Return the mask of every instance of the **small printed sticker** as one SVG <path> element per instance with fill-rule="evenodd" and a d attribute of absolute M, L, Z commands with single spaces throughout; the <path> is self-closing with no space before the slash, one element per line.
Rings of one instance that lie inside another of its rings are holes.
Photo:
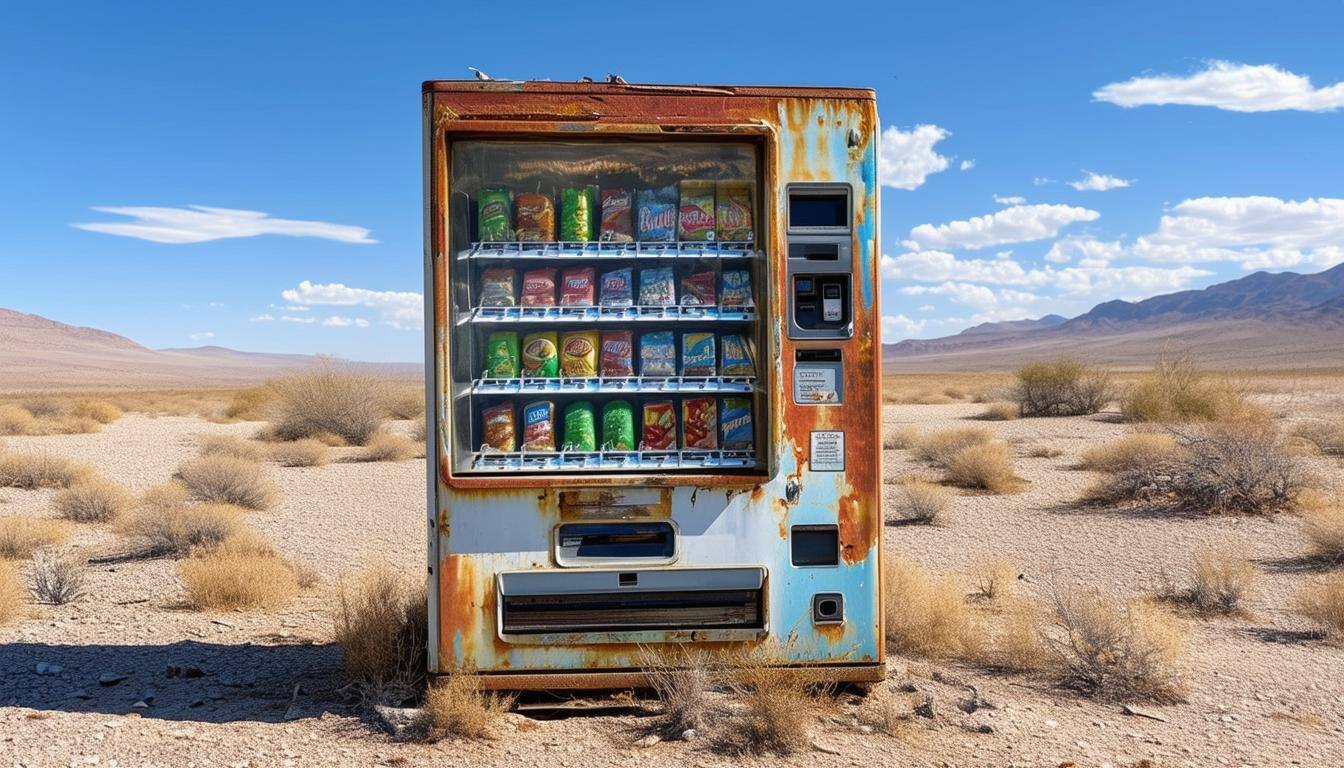
<path fill-rule="evenodd" d="M 812 431 L 810 437 L 810 451 L 809 455 L 810 469 L 815 472 L 840 472 L 845 470 L 845 440 L 843 431 Z"/>

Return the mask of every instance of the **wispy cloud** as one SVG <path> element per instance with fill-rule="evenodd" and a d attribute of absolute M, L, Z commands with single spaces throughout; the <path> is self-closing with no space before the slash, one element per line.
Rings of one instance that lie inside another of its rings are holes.
<path fill-rule="evenodd" d="M 1013 206 L 991 214 L 938 225 L 922 224 L 912 229 L 906 245 L 917 250 L 959 248 L 976 249 L 1012 243 L 1027 242 L 1053 237 L 1064 227 L 1072 223 L 1096 220 L 1101 214 L 1086 208 L 1056 204 L 1038 204 Z"/>
<path fill-rule="evenodd" d="M 194 341 L 200 341 L 212 339 L 216 336 L 213 331 L 203 331 L 189 334 L 189 338 Z"/>
<path fill-rule="evenodd" d="M 300 283 L 297 288 L 284 290 L 281 295 L 284 301 L 301 306 L 362 306 L 376 310 L 383 322 L 395 328 L 409 330 L 421 329 L 423 322 L 423 300 L 420 293 L 407 291 L 383 291 L 352 287 L 339 283 L 316 284 L 306 280 Z"/>
<path fill-rule="evenodd" d="M 1146 105 L 1177 105 L 1208 106 L 1235 112 L 1256 112 L 1289 110 L 1319 112 L 1332 111 L 1344 106 L 1344 82 L 1321 88 L 1314 87 L 1307 76 L 1296 74 L 1273 65 L 1252 65 L 1216 60 L 1208 63 L 1204 69 L 1187 75 L 1159 75 L 1133 78 L 1127 81 L 1105 85 L 1092 94 L 1094 99 L 1128 108 Z"/>
<path fill-rule="evenodd" d="M 1078 191 L 1105 191 L 1132 186 L 1133 180 L 1125 179 L 1089 171 L 1085 171 L 1084 177 L 1076 181 L 1067 182 L 1067 185 Z"/>
<path fill-rule="evenodd" d="M 84 230 L 171 244 L 198 243 L 221 239 L 274 235 L 317 238 L 360 244 L 376 243 L 368 228 L 317 221 L 274 218 L 263 212 L 195 205 L 182 208 L 142 206 L 122 206 L 92 207 L 95 211 L 129 217 L 132 221 L 73 223 L 74 227 Z"/>
<path fill-rule="evenodd" d="M 968 159 L 960 161 L 959 169 L 962 171 L 967 171 L 973 169 L 977 162 L 973 159 Z"/>
<path fill-rule="evenodd" d="M 1162 217 L 1156 231 L 1138 238 L 1130 250 L 1134 256 L 1156 262 L 1202 262 L 1225 261 L 1239 262 L 1244 269 L 1281 268 L 1305 263 L 1327 268 L 1344 260 L 1344 198 L 1312 198 L 1296 201 L 1267 196 L 1206 197 L 1183 200 Z"/>
<path fill-rule="evenodd" d="M 1004 196 L 994 195 L 993 200 L 1000 205 L 1011 206 L 1021 205 L 1026 202 L 1026 198 L 1022 196 Z"/>
<path fill-rule="evenodd" d="M 950 162 L 948 158 L 937 153 L 934 145 L 951 135 L 947 130 L 933 124 L 919 124 L 909 131 L 902 131 L 892 125 L 884 129 L 880 137 L 879 154 L 880 181 L 883 186 L 906 190 L 913 190 L 923 185 L 929 175 L 946 170 Z"/>

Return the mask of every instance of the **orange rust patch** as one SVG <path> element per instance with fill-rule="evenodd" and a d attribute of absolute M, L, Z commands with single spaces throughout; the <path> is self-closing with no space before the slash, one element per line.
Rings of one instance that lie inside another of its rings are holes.
<path fill-rule="evenodd" d="M 439 613 L 440 633 L 439 648 L 440 660 L 455 660 L 454 644 L 455 638 L 460 644 L 463 660 L 470 662 L 475 656 L 475 644 L 481 633 L 484 611 L 483 598 L 474 561 L 470 556 L 450 554 L 441 560 L 439 571 Z"/>

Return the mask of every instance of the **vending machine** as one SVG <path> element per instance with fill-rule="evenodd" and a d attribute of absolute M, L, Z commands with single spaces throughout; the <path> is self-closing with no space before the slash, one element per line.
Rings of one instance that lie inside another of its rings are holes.
<path fill-rule="evenodd" d="M 423 85 L 427 331 L 430 672 L 472 669 L 491 687 L 563 689 L 640 685 L 642 659 L 676 644 L 747 655 L 824 680 L 879 680 L 885 675 L 879 557 L 881 550 L 877 131 L 875 93 L 867 89 L 433 80 Z"/>

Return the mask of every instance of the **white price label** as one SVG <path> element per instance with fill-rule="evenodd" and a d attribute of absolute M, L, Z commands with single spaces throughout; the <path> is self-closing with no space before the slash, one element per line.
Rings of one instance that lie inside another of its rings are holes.
<path fill-rule="evenodd" d="M 818 472 L 840 472 L 845 470 L 845 440 L 843 431 L 811 431 L 809 461 L 811 470 Z"/>

